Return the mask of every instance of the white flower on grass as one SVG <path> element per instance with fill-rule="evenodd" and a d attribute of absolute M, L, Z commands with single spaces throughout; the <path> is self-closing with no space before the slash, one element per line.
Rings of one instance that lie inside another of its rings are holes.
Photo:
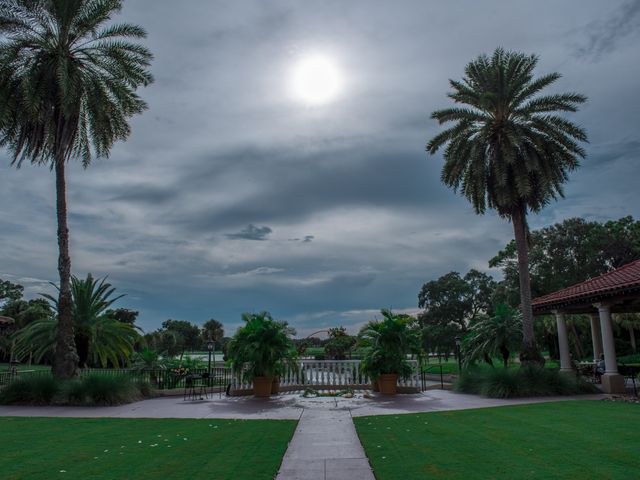
<path fill-rule="evenodd" d="M 105 449 L 104 452 L 105 453 L 109 452 L 109 450 L 107 449 Z"/>
<path fill-rule="evenodd" d="M 138 444 L 141 444 L 142 442 L 142 440 L 140 440 L 139 439 Z"/>
<path fill-rule="evenodd" d="M 183 440 L 187 441 L 188 440 L 185 436 L 183 439 Z"/>
<path fill-rule="evenodd" d="M 60 470 L 60 473 L 66 473 L 66 470 Z"/>

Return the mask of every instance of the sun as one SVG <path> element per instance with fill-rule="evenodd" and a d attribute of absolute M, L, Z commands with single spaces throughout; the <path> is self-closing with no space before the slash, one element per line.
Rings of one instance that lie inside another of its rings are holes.
<path fill-rule="evenodd" d="M 308 104 L 316 105 L 325 104 L 336 98 L 340 91 L 343 83 L 341 74 L 339 69 L 331 58 L 321 55 L 313 55 L 302 59 L 295 66 L 293 70 L 292 81 L 292 91 L 295 98 Z"/>

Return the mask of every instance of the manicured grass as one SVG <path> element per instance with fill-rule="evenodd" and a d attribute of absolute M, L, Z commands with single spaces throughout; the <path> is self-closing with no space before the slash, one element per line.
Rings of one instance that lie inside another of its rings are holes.
<path fill-rule="evenodd" d="M 640 477 L 640 435 L 640 405 L 615 402 L 593 401 L 568 401 L 541 404 L 445 412 L 355 418 L 355 425 L 378 480 L 439 479 L 627 479 Z"/>
<path fill-rule="evenodd" d="M 16 367 L 18 371 L 27 371 L 32 370 L 43 371 L 50 371 L 52 366 L 48 365 L 38 365 L 34 364 L 30 365 L 24 364 L 20 364 Z M 10 371 L 10 363 L 0 363 L 0 372 Z"/>
<path fill-rule="evenodd" d="M 25 418 L 9 417 L 0 419 L 0 443 L 2 450 L 0 457 L 0 476 L 3 480 L 18 479 L 83 479 L 157 479 L 273 479 L 296 425 L 296 421 L 270 420 L 169 419 L 123 419 Z"/>

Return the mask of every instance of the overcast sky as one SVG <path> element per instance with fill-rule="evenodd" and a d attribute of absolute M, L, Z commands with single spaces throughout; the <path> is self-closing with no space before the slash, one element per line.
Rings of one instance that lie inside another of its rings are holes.
<path fill-rule="evenodd" d="M 512 238 L 512 226 L 492 213 L 477 217 L 468 203 L 440 184 L 441 155 L 427 156 L 424 146 L 439 129 L 430 112 L 448 106 L 448 78 L 460 79 L 467 62 L 498 47 L 540 55 L 538 75 L 558 70 L 563 76 L 552 89 L 586 94 L 590 101 L 571 118 L 589 131 L 588 156 L 566 187 L 566 198 L 529 219 L 535 229 L 575 215 L 600 221 L 630 215 L 639 217 L 640 123 L 640 1 L 631 1 L 370 1 L 215 1 L 129 0 L 119 20 L 138 23 L 148 30 L 147 46 L 153 51 L 155 84 L 141 91 L 150 109 L 132 120 L 131 139 L 115 147 L 110 158 L 95 161 L 87 171 L 75 163 L 67 174 L 73 274 L 105 276 L 126 296 L 118 305 L 140 311 L 140 325 L 149 332 L 169 317 L 202 323 L 212 317 L 222 321 L 232 335 L 243 311 L 269 310 L 276 318 L 288 320 L 303 334 L 329 326 L 355 326 L 374 317 L 381 307 L 415 310 L 420 285 L 452 270 L 464 273 L 471 267 L 489 272 L 487 261 Z M 57 254 L 53 175 L 44 167 L 11 168 L 5 151 L 0 153 L 0 277 L 24 284 L 29 298 L 47 290 L 47 281 L 57 281 Z M 316 53 L 331 58 L 343 76 L 343 86 L 334 101 L 312 106 L 291 97 L 292 68 L 300 61 Z"/>

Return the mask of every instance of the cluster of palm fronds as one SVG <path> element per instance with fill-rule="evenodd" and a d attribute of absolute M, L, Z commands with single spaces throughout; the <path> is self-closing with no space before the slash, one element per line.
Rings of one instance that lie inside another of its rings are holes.
<path fill-rule="evenodd" d="M 123 295 L 113 296 L 115 289 L 105 278 L 95 279 L 89 274 L 84 280 L 72 276 L 73 315 L 75 339 L 81 366 L 96 365 L 103 367 L 110 365 L 118 367 L 126 363 L 134 351 L 134 346 L 139 337 L 138 330 L 135 326 L 117 321 L 107 314 L 109 307 Z M 30 356 L 38 362 L 45 358 L 50 358 L 56 347 L 57 320 L 53 316 L 33 322 L 14 334 L 15 341 L 14 354 L 17 358 L 22 359 Z M 49 295 L 43 295 L 51 302 L 54 312 L 57 311 L 57 299 Z"/>

